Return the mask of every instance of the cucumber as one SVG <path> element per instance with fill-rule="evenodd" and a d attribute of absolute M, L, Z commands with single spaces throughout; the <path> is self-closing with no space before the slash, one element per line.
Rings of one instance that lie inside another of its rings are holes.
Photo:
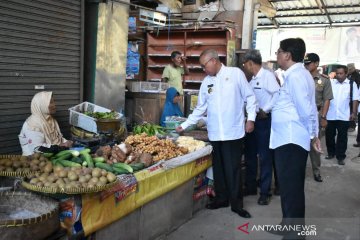
<path fill-rule="evenodd" d="M 122 168 L 126 170 L 130 173 L 133 173 L 133 171 L 132 167 L 127 164 L 123 163 L 117 163 L 113 164 L 113 167 L 118 168 Z"/>
<path fill-rule="evenodd" d="M 129 174 L 129 171 L 125 170 L 127 169 L 121 168 L 117 168 L 113 166 L 112 168 L 114 173 L 118 175 L 123 174 Z"/>
<path fill-rule="evenodd" d="M 77 157 L 73 157 L 72 156 L 71 161 L 77 163 L 81 164 L 84 162 L 80 159 L 82 158 Z"/>
<path fill-rule="evenodd" d="M 68 160 L 59 160 L 55 163 L 59 163 L 65 167 L 81 167 L 82 165 L 78 163 L 73 162 Z"/>
<path fill-rule="evenodd" d="M 66 153 L 59 155 L 61 156 L 57 155 L 53 156 L 52 159 L 61 160 L 67 160 L 72 158 L 73 157 L 71 152 L 66 152 Z"/>
<path fill-rule="evenodd" d="M 55 154 L 53 153 L 42 153 L 42 154 L 44 157 L 49 158 L 53 156 Z"/>
<path fill-rule="evenodd" d="M 70 155 L 68 154 L 70 154 L 75 157 L 79 156 L 80 152 L 79 154 L 79 151 L 73 150 L 64 150 L 59 152 L 53 157 L 55 158 L 59 158 L 65 155 L 68 156 Z M 65 159 L 67 158 L 62 158 Z"/>
<path fill-rule="evenodd" d="M 129 167 L 133 168 L 133 169 L 135 172 L 141 170 L 145 168 L 145 164 L 143 163 L 134 163 L 129 165 L 131 166 Z"/>
<path fill-rule="evenodd" d="M 94 157 L 96 158 L 92 158 L 95 163 L 101 163 L 105 162 L 105 158 L 103 157 Z"/>
<path fill-rule="evenodd" d="M 113 168 L 108 164 L 100 162 L 96 162 L 95 165 L 97 167 L 101 169 L 103 169 L 109 172 L 113 172 Z"/>
<path fill-rule="evenodd" d="M 92 168 L 94 167 L 94 163 L 89 153 L 87 152 L 89 151 L 84 151 L 88 149 L 83 149 L 85 150 L 80 151 L 80 155 L 81 159 L 87 162 L 87 167 Z"/>
<path fill-rule="evenodd" d="M 80 154 L 83 153 L 89 153 L 92 151 L 88 148 L 86 148 L 82 150 L 81 149 Z"/>

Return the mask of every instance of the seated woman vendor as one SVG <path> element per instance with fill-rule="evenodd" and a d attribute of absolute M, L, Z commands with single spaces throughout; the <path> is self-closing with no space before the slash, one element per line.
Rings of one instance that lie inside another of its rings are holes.
<path fill-rule="evenodd" d="M 166 94 L 166 98 L 163 111 L 160 122 L 161 126 L 165 126 L 165 123 L 166 117 L 175 116 L 183 117 L 183 114 L 178 103 L 181 101 L 181 97 L 179 93 L 175 88 L 171 87 L 169 89 L 168 87 Z"/>
<path fill-rule="evenodd" d="M 60 131 L 59 126 L 57 122 L 52 115 L 56 113 L 56 108 L 54 100 L 52 96 L 52 92 L 43 91 L 35 94 L 31 102 L 31 116 L 27 118 L 23 125 L 22 129 L 19 136 L 19 140 L 22 148 L 22 154 L 26 156 L 33 154 L 36 148 L 40 146 L 49 147 L 52 145 L 56 145 L 64 147 L 71 147 L 74 142 L 64 139 Z"/>

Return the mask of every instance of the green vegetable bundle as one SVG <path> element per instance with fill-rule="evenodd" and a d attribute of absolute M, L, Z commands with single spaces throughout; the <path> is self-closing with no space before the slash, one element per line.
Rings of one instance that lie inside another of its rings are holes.
<path fill-rule="evenodd" d="M 93 112 L 88 111 L 84 112 L 85 115 L 98 119 L 117 119 L 119 118 L 118 113 L 114 111 L 106 112 Z"/>
<path fill-rule="evenodd" d="M 133 126 L 133 133 L 136 134 L 146 133 L 149 136 L 151 136 L 159 134 L 166 134 L 162 127 L 158 125 L 154 124 L 147 123 L 140 125 Z"/>

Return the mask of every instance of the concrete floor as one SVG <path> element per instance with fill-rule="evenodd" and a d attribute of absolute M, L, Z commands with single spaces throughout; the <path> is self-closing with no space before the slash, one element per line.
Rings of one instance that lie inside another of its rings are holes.
<path fill-rule="evenodd" d="M 329 160 L 323 159 L 326 155 L 325 139 L 322 139 L 323 147 L 325 154 L 322 155 L 322 159 L 321 174 L 324 181 L 320 183 L 314 181 L 311 168 L 310 159 L 308 159 L 307 170 L 307 175 L 305 184 L 306 202 L 306 225 L 315 225 L 316 231 L 316 236 L 306 236 L 310 240 L 314 239 L 335 240 L 360 240 L 360 157 L 356 157 L 359 154 L 360 148 L 353 147 L 356 137 L 356 132 L 350 132 L 345 166 L 338 166 L 336 159 Z M 278 224 L 281 219 L 280 196 L 273 196 L 268 206 L 261 206 L 257 204 L 258 196 L 248 196 L 244 198 L 244 208 L 251 213 L 252 219 L 244 219 L 235 214 L 228 208 L 224 208 L 216 210 L 210 210 L 204 209 L 195 214 L 192 219 L 170 234 L 162 239 L 175 240 L 215 240 L 248 239 L 255 240 L 259 239 L 272 240 L 281 239 L 281 236 L 274 235 L 263 231 L 250 231 L 255 226 L 262 224 Z M 249 223 L 248 227 L 249 235 L 241 231 L 237 227 Z"/>

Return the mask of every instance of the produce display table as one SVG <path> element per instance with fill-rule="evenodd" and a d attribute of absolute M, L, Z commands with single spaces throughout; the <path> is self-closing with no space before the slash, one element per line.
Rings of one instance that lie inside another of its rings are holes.
<path fill-rule="evenodd" d="M 156 165 L 134 174 L 137 181 L 137 189 L 135 193 L 131 194 L 121 201 L 116 201 L 115 195 L 102 199 L 99 194 L 86 194 L 82 195 L 82 205 L 81 220 L 85 235 L 87 236 L 120 219 L 146 204 L 172 190 L 187 182 L 191 179 L 204 171 L 211 166 L 211 146 L 208 146 L 203 149 L 197 151 Z M 193 196 L 183 196 L 188 198 Z"/>

